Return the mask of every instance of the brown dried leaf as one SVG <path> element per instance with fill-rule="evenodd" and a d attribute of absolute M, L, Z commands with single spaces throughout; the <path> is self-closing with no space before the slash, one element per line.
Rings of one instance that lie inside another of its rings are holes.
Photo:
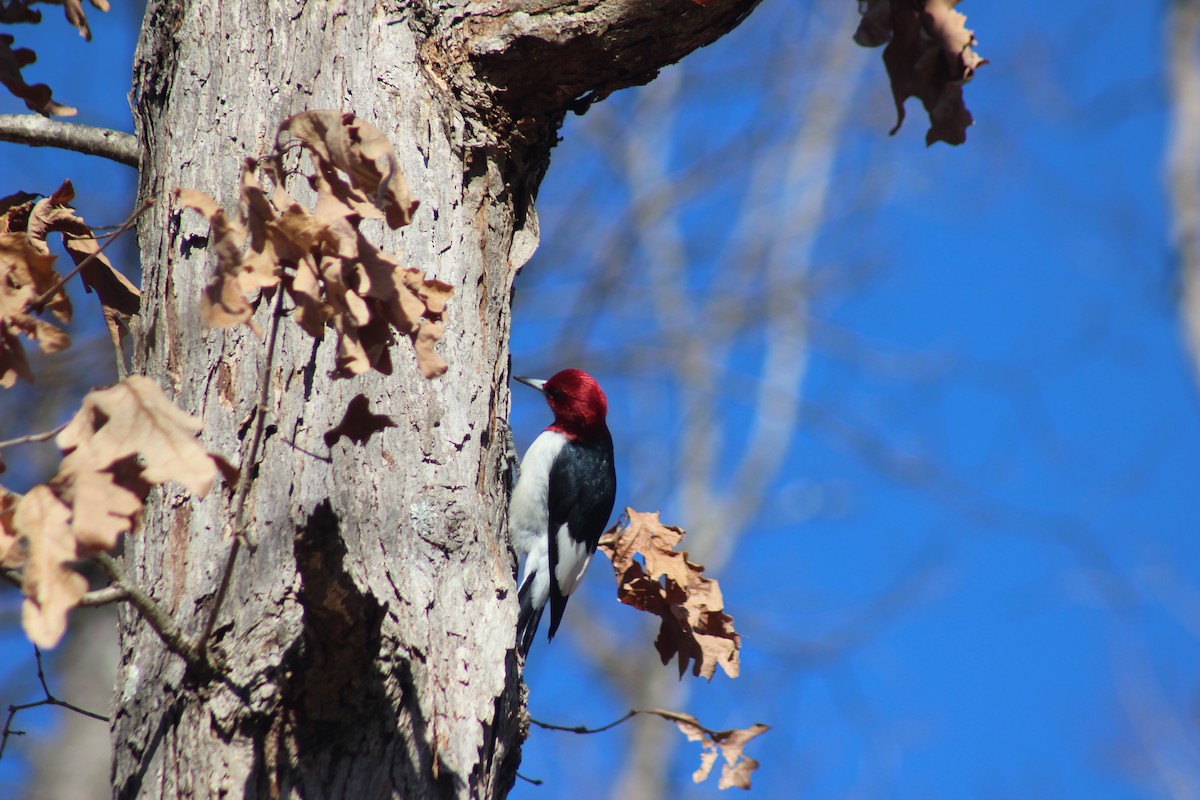
<path fill-rule="evenodd" d="M 24 231 L 27 227 L 29 214 L 40 195 L 20 191 L 0 199 L 0 233 L 6 233 Z"/>
<path fill-rule="evenodd" d="M 30 490 L 18 503 L 14 516 L 15 529 L 25 539 L 28 549 L 23 578 L 24 603 L 22 617 L 23 626 L 31 641 L 43 648 L 52 648 L 65 633 L 67 612 L 76 606 L 87 589 L 87 581 L 66 564 L 78 558 L 76 542 L 70 531 L 70 511 L 47 486 L 39 485 Z"/>
<path fill-rule="evenodd" d="M 953 9 L 959 0 L 924 0 L 924 5 L 896 0 L 868 0 L 854 41 L 865 47 L 877 47 L 886 43 L 883 58 L 889 77 L 898 117 L 892 135 L 899 130 L 905 118 L 904 102 L 910 97 L 919 97 L 929 115 L 931 124 L 926 136 L 927 146 L 941 140 L 954 145 L 965 142 L 967 129 L 973 120 L 963 101 L 962 87 L 986 61 L 972 50 L 976 42 L 972 32 L 965 27 L 966 17 Z"/>
<path fill-rule="evenodd" d="M 70 338 L 66 332 L 50 323 L 27 314 L 19 314 L 3 321 L 11 330 L 22 332 L 29 338 L 37 341 L 41 350 L 48 354 L 59 352 L 70 346 Z"/>
<path fill-rule="evenodd" d="M 718 788 L 722 790 L 733 787 L 749 790 L 751 784 L 750 775 L 760 765 L 757 761 L 744 755 L 743 750 L 747 743 L 768 730 L 769 726 L 757 723 L 746 729 L 715 731 L 705 727 L 694 716 L 660 709 L 651 709 L 643 712 L 656 715 L 675 723 L 689 740 L 702 742 L 704 749 L 699 767 L 692 776 L 695 783 L 701 782 L 707 778 L 719 754 L 725 759 Z"/>
<path fill-rule="evenodd" d="M 15 526 L 14 518 L 16 506 L 22 497 L 0 486 L 0 567 L 14 569 L 23 566 L 25 559 L 25 550 Z"/>
<path fill-rule="evenodd" d="M 33 375 L 20 340 L 15 333 L 9 330 L 7 325 L 0 325 L 0 387 L 11 388 L 19 377 L 31 383 L 35 381 Z"/>
<path fill-rule="evenodd" d="M 143 507 L 145 488 L 142 482 L 134 482 L 135 491 L 119 483 L 112 472 L 85 470 L 71 473 L 60 473 L 49 483 L 63 503 L 72 509 L 71 530 L 82 552 L 111 551 L 115 549 L 120 535 L 132 529 Z"/>
<path fill-rule="evenodd" d="M 45 84 L 28 85 L 20 72 L 22 68 L 36 62 L 36 55 L 32 50 L 25 48 L 13 49 L 14 37 L 8 34 L 0 33 L 0 84 L 4 85 L 12 94 L 23 100 L 29 109 L 47 116 L 74 116 L 78 109 L 55 102 L 52 98 L 52 90 Z"/>
<path fill-rule="evenodd" d="M 334 311 L 322 298 L 321 288 L 316 266 L 312 259 L 306 258 L 298 263 L 296 273 L 288 287 L 289 293 L 296 305 L 295 320 L 308 334 L 319 340 L 323 338 L 326 323 L 332 319 Z"/>
<path fill-rule="evenodd" d="M 206 286 L 200 305 L 201 315 L 206 324 L 224 329 L 246 323 L 259 337 L 263 333 L 252 318 L 254 308 L 241 281 L 244 270 L 242 250 L 247 238 L 246 229 L 238 222 L 230 218 L 224 209 L 213 198 L 199 191 L 181 188 L 175 190 L 175 198 L 179 205 L 199 212 L 208 219 L 213 236 L 212 248 L 217 257 L 217 271 Z"/>
<path fill-rule="evenodd" d="M 80 410 L 55 440 L 65 453 L 59 472 L 45 485 L 37 486 L 17 502 L 14 513 L 8 514 L 14 496 L 0 494 L 0 566 L 19 564 L 19 553 L 14 555 L 14 536 L 26 542 L 23 588 L 26 595 L 22 621 L 29 638 L 41 647 L 53 647 L 65 632 L 67 612 L 75 606 L 86 590 L 86 582 L 68 563 L 117 546 L 120 534 L 133 530 L 152 484 L 172 481 L 182 483 L 191 493 L 203 496 L 209 490 L 218 469 L 232 482 L 237 474 L 222 458 L 207 453 L 193 436 L 200 426 L 196 420 L 170 403 L 151 379 L 135 375 L 113 387 L 88 393 Z"/>
<path fill-rule="evenodd" d="M 0 233 L 0 316 L 9 317 L 26 312 L 29 303 L 45 294 L 51 293 L 43 306 L 64 323 L 72 318 L 72 306 L 63 286 L 55 288 L 61 279 L 53 266 L 56 257 L 49 254 L 49 249 L 44 241 L 29 237 L 25 232 Z"/>
<path fill-rule="evenodd" d="M 439 322 L 431 322 L 427 321 L 422 323 L 414 339 L 414 345 L 417 356 L 418 366 L 423 376 L 428 379 L 441 376 L 447 371 L 448 365 L 435 348 L 437 342 L 444 333 L 444 325 Z"/>
<path fill-rule="evenodd" d="M 60 233 L 65 247 L 75 264 L 81 266 L 80 275 L 86 291 L 97 293 L 114 344 L 119 347 L 126 320 L 140 311 L 140 291 L 116 269 L 103 253 L 91 229 L 69 204 L 76 195 L 71 181 L 66 180 L 52 196 L 39 201 L 29 215 L 27 234 L 32 246 L 49 254 L 48 235 L 53 232 Z"/>
<path fill-rule="evenodd" d="M 740 635 L 734 630 L 732 617 L 724 613 L 723 597 L 717 581 L 703 577 L 703 567 L 687 560 L 686 553 L 673 552 L 685 532 L 679 528 L 662 525 L 658 513 L 640 513 L 628 508 L 624 511 L 628 522 L 623 528 L 620 521 L 601 538 L 599 548 L 612 560 L 618 584 L 618 599 L 623 603 L 658 616 L 662 622 L 655 644 L 664 665 L 678 656 L 680 678 L 692 664 L 693 674 L 711 680 L 718 665 L 730 677 L 737 677 L 740 670 Z M 641 556 L 645 564 L 635 560 L 635 556 Z"/>
<path fill-rule="evenodd" d="M 280 133 L 287 132 L 300 139 L 316 157 L 346 173 L 355 188 L 366 193 L 383 212 L 389 226 L 394 229 L 409 224 L 420 202 L 411 197 L 393 149 L 385 136 L 373 125 L 351 114 L 330 110 L 314 110 L 299 113 L 285 120 L 280 127 Z M 385 161 L 386 169 L 380 170 L 379 161 Z"/>
<path fill-rule="evenodd" d="M 369 407 L 369 400 L 362 394 L 358 394 L 349 402 L 345 415 L 339 424 L 325 433 L 324 440 L 327 447 L 332 447 L 340 438 L 344 437 L 359 445 L 365 444 L 372 435 L 388 428 L 397 427 L 391 418 L 385 415 L 371 414 Z"/>
<path fill-rule="evenodd" d="M 81 409 L 56 438 L 57 444 L 66 454 L 56 480 L 75 480 L 85 473 L 109 470 L 118 462 L 133 456 L 140 458 L 142 480 L 154 484 L 172 481 L 182 484 L 191 493 L 201 497 L 207 494 L 218 472 L 228 469 L 220 457 L 209 454 L 193 435 L 201 429 L 201 423 L 169 401 L 152 379 L 142 376 L 131 376 L 111 388 L 94 391 L 85 396 Z M 85 527 L 104 528 L 103 520 L 88 519 Z M 76 513 L 88 513 L 77 506 Z"/>
<path fill-rule="evenodd" d="M 37 341 L 44 353 L 57 352 L 70 345 L 70 339 L 66 333 L 50 323 L 32 316 L 26 310 L 30 303 L 44 294 L 49 295 L 46 305 L 56 317 L 65 321 L 70 319 L 73 310 L 63 288 L 54 289 L 60 279 L 53 267 L 54 257 L 45 253 L 22 231 L 0 232 L 0 387 L 12 387 L 19 377 L 33 383 L 34 378 L 18 333 Z"/>
<path fill-rule="evenodd" d="M 272 161 L 245 161 L 240 186 L 240 208 L 244 208 L 244 228 L 205 194 L 178 189 L 179 204 L 202 212 L 212 225 L 218 257 L 218 272 L 207 286 L 201 306 L 206 322 L 223 327 L 252 322 L 254 291 L 280 283 L 296 305 L 294 320 L 309 334 L 320 340 L 327 325 L 337 332 L 336 376 L 360 375 L 372 369 L 388 375 L 392 369 L 390 352 L 395 330 L 413 337 L 419 369 L 429 378 L 444 373 L 447 366 L 433 347 L 443 331 L 440 321 L 453 288 L 447 283 L 428 278 L 419 270 L 401 268 L 397 260 L 371 244 L 357 228 L 364 217 L 394 216 L 398 209 L 416 207 L 395 170 L 395 155 L 380 132 L 364 122 L 332 112 L 312 112 L 291 117 L 279 130 L 297 135 L 312 152 L 315 170 L 308 180 L 318 196 L 311 214 L 284 189 Z M 382 212 L 369 202 L 364 191 L 385 199 Z M 275 187 L 269 194 L 259 179 L 259 169 L 270 178 Z M 378 159 L 387 159 L 388 173 L 379 172 Z M 338 168 L 350 175 L 350 184 L 344 180 Z"/>

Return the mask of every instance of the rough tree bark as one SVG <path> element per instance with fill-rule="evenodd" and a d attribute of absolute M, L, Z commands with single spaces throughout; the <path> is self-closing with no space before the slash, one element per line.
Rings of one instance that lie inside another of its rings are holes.
<path fill-rule="evenodd" d="M 196 306 L 212 266 L 205 222 L 172 206 L 168 191 L 179 186 L 200 189 L 233 207 L 241 159 L 267 153 L 280 120 L 304 109 L 333 108 L 361 115 L 387 133 L 421 208 L 413 225 L 396 234 L 379 230 L 376 244 L 456 288 L 440 349 L 450 372 L 432 383 L 419 377 L 405 341 L 394 349 L 395 374 L 332 381 L 333 336 L 316 345 L 293 326 L 283 324 L 272 366 L 267 434 L 248 499 L 258 548 L 240 553 L 210 647 L 221 676 L 192 675 L 130 608 L 122 611 L 122 651 L 114 710 L 115 794 L 119 797 L 503 797 L 514 781 L 524 729 L 522 685 L 513 652 L 516 603 L 496 424 L 508 415 L 508 342 L 512 280 L 538 241 L 533 199 L 563 116 L 620 88 L 651 80 L 657 69 L 714 40 L 740 22 L 758 0 L 729 0 L 705 8 L 688 0 L 654 2 L 384 2 L 377 5 L 150 0 L 135 61 L 134 112 L 143 152 L 140 192 L 160 200 L 139 226 L 145 301 L 134 367 L 157 379 L 182 407 L 203 418 L 205 445 L 236 460 L 252 426 L 265 347 L 247 330 L 204 330 Z M 198 631 L 211 609 L 229 548 L 230 494 L 215 491 L 198 504 L 169 491 L 152 496 L 142 534 L 127 541 L 124 567 L 190 634 Z M 359 393 L 397 424 L 360 445 L 322 441 Z"/>

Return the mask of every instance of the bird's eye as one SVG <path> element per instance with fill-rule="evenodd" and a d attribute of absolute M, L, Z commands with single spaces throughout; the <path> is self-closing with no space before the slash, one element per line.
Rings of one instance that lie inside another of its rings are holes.
<path fill-rule="evenodd" d="M 557 400 L 561 397 L 561 391 L 557 388 L 547 388 L 546 393 L 549 398 Z"/>

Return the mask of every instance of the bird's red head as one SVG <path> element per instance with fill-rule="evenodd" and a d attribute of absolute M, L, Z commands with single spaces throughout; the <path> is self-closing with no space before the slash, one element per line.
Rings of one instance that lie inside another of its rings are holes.
<path fill-rule="evenodd" d="M 571 438 L 589 439 L 607 433 L 606 416 L 608 408 L 606 395 L 594 378 L 587 373 L 576 369 L 566 369 L 543 381 L 520 377 L 516 379 L 543 392 L 556 419 L 549 429 L 561 432 Z"/>

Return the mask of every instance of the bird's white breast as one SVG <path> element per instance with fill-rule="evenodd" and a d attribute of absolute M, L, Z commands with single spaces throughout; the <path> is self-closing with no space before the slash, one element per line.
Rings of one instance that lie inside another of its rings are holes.
<path fill-rule="evenodd" d="M 509 511 L 510 534 L 514 550 L 524 558 L 535 548 L 545 549 L 548 530 L 548 507 L 549 477 L 552 464 L 567 440 L 562 433 L 555 431 L 544 431 L 531 444 L 522 461 L 520 476 L 512 494 Z M 525 571 L 530 567 L 526 562 Z"/>

